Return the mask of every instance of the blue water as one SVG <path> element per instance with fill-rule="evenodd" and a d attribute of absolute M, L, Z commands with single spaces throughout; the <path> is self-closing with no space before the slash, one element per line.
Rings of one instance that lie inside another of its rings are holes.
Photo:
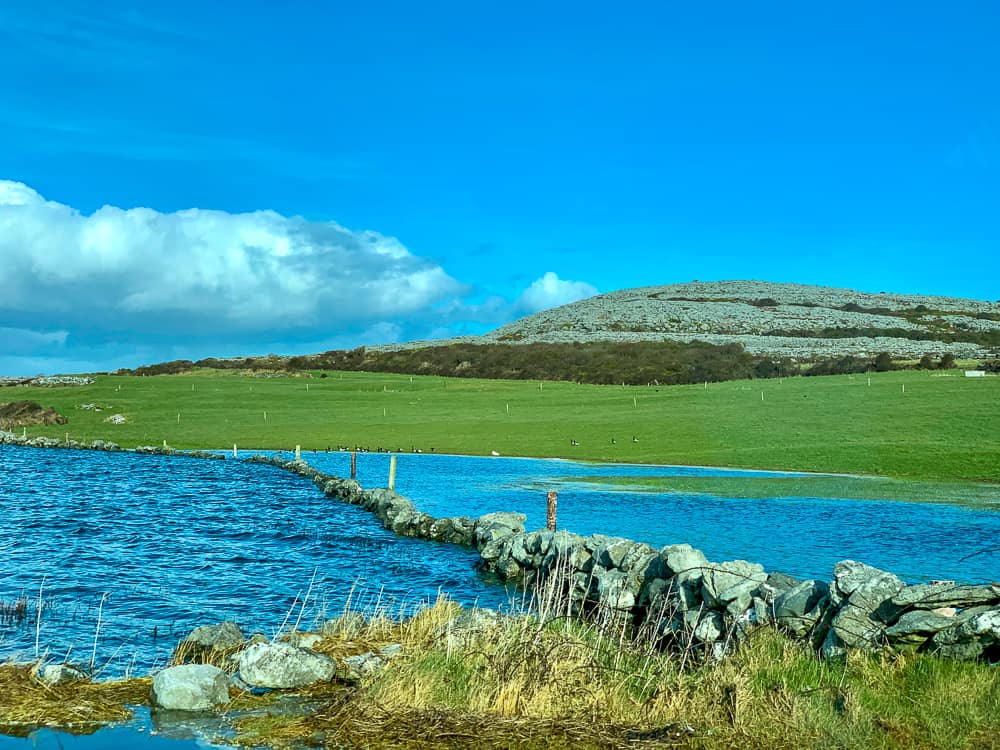
<path fill-rule="evenodd" d="M 208 738 L 225 737 L 231 734 L 220 720 L 211 714 L 185 714 L 181 712 L 152 712 L 144 706 L 135 707 L 135 714 L 132 720 L 121 724 L 105 726 L 89 734 L 76 734 L 49 728 L 42 728 L 31 731 L 22 737 L 0 735 L 0 750 L 23 750 L 28 747 L 37 750 L 116 750 L 139 747 L 145 750 L 200 750 L 224 746 Z"/>
<path fill-rule="evenodd" d="M 38 641 L 52 658 L 89 663 L 100 618 L 95 665 L 107 674 L 143 674 L 166 660 L 177 640 L 196 625 L 233 618 L 246 629 L 272 635 L 287 617 L 304 627 L 341 611 L 349 594 L 364 608 L 377 599 L 395 609 L 434 598 L 440 589 L 461 602 L 496 606 L 507 602 L 511 593 L 474 572 L 475 553 L 451 546 L 398 538 L 386 531 L 365 511 L 324 497 L 311 482 L 274 468 L 240 462 L 0 447 L 0 602 L 41 593 L 44 604 Z M 804 498 L 754 500 L 607 491 L 572 482 L 578 476 L 701 474 L 736 476 L 762 473 L 711 469 L 586 464 L 563 461 L 405 454 L 398 457 L 397 490 L 434 515 L 476 515 L 501 509 L 525 512 L 529 529 L 544 526 L 545 488 L 558 488 L 560 527 L 580 533 L 607 533 L 661 545 L 688 541 L 714 560 L 744 558 L 793 575 L 829 579 L 835 561 L 851 557 L 894 572 L 912 583 L 937 578 L 977 581 L 1000 579 L 997 540 L 1000 536 L 1000 512 L 955 506 Z M 0 628 L 0 658 L 34 655 L 35 622 Z M 366 488 L 386 485 L 389 456 L 359 453 L 359 479 Z M 326 472 L 347 476 L 349 454 L 307 453 L 302 457 Z M 295 605 L 314 581 L 305 609 Z"/>
<path fill-rule="evenodd" d="M 53 658 L 90 663 L 99 618 L 102 622 L 95 665 L 110 674 L 143 674 L 167 659 L 178 639 L 198 625 L 232 618 L 246 629 L 272 635 L 287 617 L 294 624 L 303 610 L 297 604 L 314 582 L 299 627 L 341 612 L 350 593 L 359 607 L 384 606 L 392 610 L 435 598 L 441 589 L 460 602 L 495 606 L 508 600 L 505 589 L 485 582 L 473 569 L 476 553 L 457 547 L 395 537 L 364 510 L 328 499 L 309 481 L 276 469 L 237 462 L 90 452 L 0 447 L 0 603 L 23 595 L 44 601 L 38 642 Z M 0 628 L 0 657 L 35 655 L 35 621 L 16 627 Z"/>
<path fill-rule="evenodd" d="M 655 547 L 688 542 L 716 561 L 742 559 L 762 563 L 767 570 L 829 580 L 836 561 L 852 558 L 891 571 L 912 583 L 942 578 L 973 582 L 1000 580 L 1000 512 L 994 509 L 939 504 L 811 498 L 746 499 L 698 495 L 616 491 L 572 481 L 573 477 L 602 476 L 771 476 L 775 473 L 708 468 L 584 463 L 557 460 L 492 458 L 407 454 L 398 456 L 396 490 L 412 499 L 419 508 L 437 516 L 463 514 L 473 516 L 497 510 L 517 510 L 527 515 L 527 529 L 545 527 L 546 489 L 557 489 L 559 527 L 582 534 L 603 533 L 647 542 Z M 366 488 L 386 485 L 389 455 L 358 454 L 358 479 Z M 348 476 L 350 454 L 303 454 L 303 458 L 326 472 Z"/>

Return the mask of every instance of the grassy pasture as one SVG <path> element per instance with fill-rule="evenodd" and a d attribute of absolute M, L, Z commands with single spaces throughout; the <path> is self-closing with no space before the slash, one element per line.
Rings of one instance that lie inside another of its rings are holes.
<path fill-rule="evenodd" d="M 166 442 L 174 448 L 229 448 L 235 443 L 245 449 L 323 449 L 344 446 L 463 453 L 561 457 L 587 460 L 723 466 L 868 474 L 925 479 L 1000 482 L 1000 378 L 967 379 L 960 374 L 905 371 L 858 375 L 727 382 L 688 386 L 640 387 L 600 386 L 550 382 L 479 380 L 345 372 L 311 377 L 257 378 L 208 370 L 185 375 L 148 377 L 100 376 L 92 386 L 50 389 L 22 387 L 0 389 L 0 400 L 33 399 L 68 416 L 69 425 L 29 428 L 28 433 L 87 440 L 111 439 L 127 447 Z M 103 422 L 111 413 L 122 413 L 130 420 L 122 426 Z M 85 402 L 110 407 L 99 413 L 76 408 Z"/>

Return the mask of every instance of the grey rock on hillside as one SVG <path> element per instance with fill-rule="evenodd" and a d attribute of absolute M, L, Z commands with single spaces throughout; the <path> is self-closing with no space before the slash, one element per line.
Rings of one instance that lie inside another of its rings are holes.
<path fill-rule="evenodd" d="M 455 343 L 509 343 L 613 341 L 617 342 L 702 340 L 712 344 L 741 343 L 751 353 L 804 359 L 831 356 L 871 356 L 885 350 L 897 358 L 917 358 L 926 353 L 973 357 L 985 356 L 989 350 L 979 344 L 910 338 L 903 335 L 868 337 L 815 337 L 828 329 L 892 329 L 941 339 L 953 334 L 1000 331 L 1000 304 L 952 297 L 857 292 L 847 289 L 752 281 L 691 282 L 690 283 L 629 289 L 603 294 L 522 318 L 483 336 L 368 347 L 376 351 Z M 810 336 L 795 335 L 801 331 L 813 332 Z"/>

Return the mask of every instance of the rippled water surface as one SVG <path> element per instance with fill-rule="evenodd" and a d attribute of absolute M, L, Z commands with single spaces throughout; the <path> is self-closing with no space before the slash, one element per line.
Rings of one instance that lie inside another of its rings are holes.
<path fill-rule="evenodd" d="M 352 588 L 371 598 L 381 593 L 383 603 L 432 600 L 440 588 L 461 602 L 494 605 L 506 600 L 505 590 L 482 580 L 473 569 L 476 553 L 461 548 L 394 537 L 363 510 L 325 498 L 312 483 L 280 470 L 238 462 L 0 447 L 0 601 L 9 602 L 23 593 L 35 601 L 41 588 L 43 606 L 39 642 L 54 657 L 90 662 L 100 609 L 102 627 L 96 663 L 120 674 L 133 662 L 140 674 L 167 657 L 178 639 L 194 626 L 229 619 L 269 635 L 281 625 L 290 610 L 293 623 L 301 610 L 293 604 L 317 577 L 301 624 L 312 624 L 314 617 L 338 614 Z M 18 628 L 0 628 L 0 656 L 34 654 L 35 621 Z"/>
<path fill-rule="evenodd" d="M 311 482 L 271 467 L 225 461 L 0 447 L 0 602 L 41 594 L 44 605 L 38 642 L 53 655 L 87 663 L 91 657 L 100 608 L 101 627 L 96 663 L 119 675 L 128 667 L 141 674 L 167 657 L 177 639 L 195 625 L 233 618 L 247 629 L 272 634 L 282 623 L 316 575 L 302 625 L 339 612 L 353 588 L 369 601 L 381 591 L 382 601 L 412 603 L 433 598 L 440 589 L 460 601 L 496 605 L 507 602 L 510 593 L 474 573 L 475 553 L 451 546 L 398 538 L 386 531 L 365 511 L 325 498 Z M 575 532 L 620 535 L 654 544 L 692 543 L 714 560 L 747 559 L 790 574 L 829 579 L 834 561 L 852 557 L 895 572 L 911 582 L 940 578 L 974 581 L 1000 579 L 996 539 L 1000 539 L 1000 513 L 986 509 L 912 503 L 791 498 L 756 500 L 648 493 L 611 492 L 571 481 L 573 477 L 696 474 L 758 476 L 764 473 L 695 468 L 580 464 L 564 461 L 407 454 L 400 456 L 396 489 L 433 515 L 475 515 L 497 510 L 521 510 L 529 528 L 544 527 L 546 487 L 559 488 L 559 526 Z M 34 654 L 34 621 L 17 627 L 0 625 L 0 657 Z M 389 457 L 383 454 L 358 454 L 359 479 L 366 488 L 386 485 Z M 302 456 L 322 471 L 347 476 L 349 454 L 321 453 Z"/>

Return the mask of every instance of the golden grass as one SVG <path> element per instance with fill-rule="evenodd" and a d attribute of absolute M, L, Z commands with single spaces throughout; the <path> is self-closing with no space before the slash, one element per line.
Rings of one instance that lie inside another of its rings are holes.
<path fill-rule="evenodd" d="M 147 703 L 151 684 L 150 678 L 105 682 L 82 681 L 50 686 L 40 681 L 34 674 L 31 665 L 0 664 L 0 726 L 5 731 L 27 730 L 43 726 L 57 726 L 70 729 L 91 729 L 103 724 L 129 720 L 133 714 L 126 706 Z"/>
<path fill-rule="evenodd" d="M 884 656 L 853 654 L 844 662 L 820 662 L 808 647 L 768 628 L 757 629 L 725 662 L 701 664 L 627 640 L 592 625 L 555 621 L 546 624 L 528 615 L 503 619 L 456 646 L 441 636 L 456 610 L 446 600 L 427 609 L 411 622 L 375 624 L 405 646 L 403 654 L 353 693 L 340 692 L 319 710 L 303 717 L 253 716 L 235 722 L 242 743 L 292 745 L 306 741 L 330 747 L 354 746 L 378 748 L 443 747 L 588 747 L 805 748 L 873 748 L 917 750 L 1000 747 L 1000 678 L 996 669 L 980 664 L 948 662 L 926 655 Z"/>
<path fill-rule="evenodd" d="M 325 628 L 315 650 L 339 658 L 400 643 L 403 651 L 380 672 L 355 686 L 336 682 L 317 684 L 291 694 L 274 692 L 259 697 L 233 691 L 231 703 L 221 709 L 236 733 L 228 744 L 275 747 L 458 748 L 633 748 L 656 747 L 770 749 L 919 750 L 1000 749 L 1000 669 L 982 664 L 947 661 L 923 654 L 893 655 L 850 654 L 845 661 L 820 661 L 808 646 L 770 628 L 758 628 L 725 660 L 715 664 L 688 654 L 658 650 L 651 641 L 626 637 L 614 623 L 583 623 L 535 613 L 480 618 L 443 597 L 414 616 L 399 620 L 377 611 L 364 618 L 349 614 Z M 33 677 L 30 667 L 9 665 L 0 668 L 0 724 L 5 732 L 22 732 L 43 724 L 86 729 L 131 717 L 127 706 L 148 701 L 150 680 L 46 686 Z M 473 625 L 462 631 L 454 618 Z"/>

